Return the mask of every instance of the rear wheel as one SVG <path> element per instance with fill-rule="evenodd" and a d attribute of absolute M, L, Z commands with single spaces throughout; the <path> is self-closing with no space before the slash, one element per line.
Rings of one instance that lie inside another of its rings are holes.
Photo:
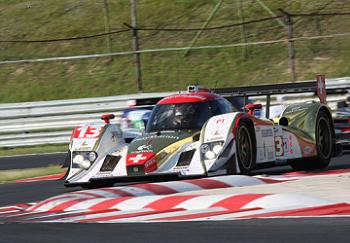
<path fill-rule="evenodd" d="M 315 157 L 301 159 L 293 160 L 290 165 L 296 170 L 304 170 L 319 169 L 326 168 L 330 161 L 332 153 L 333 147 L 333 134 L 331 130 L 332 127 L 330 119 L 324 111 L 320 111 L 318 114 L 316 124 L 315 132 L 316 144 L 317 156 Z"/>
<path fill-rule="evenodd" d="M 240 121 L 238 127 L 237 126 L 236 141 L 236 160 L 239 167 L 240 173 L 244 174 L 248 174 L 253 170 L 255 166 L 256 154 L 254 144 L 255 146 L 255 140 L 254 133 L 250 125 L 243 121 Z"/>

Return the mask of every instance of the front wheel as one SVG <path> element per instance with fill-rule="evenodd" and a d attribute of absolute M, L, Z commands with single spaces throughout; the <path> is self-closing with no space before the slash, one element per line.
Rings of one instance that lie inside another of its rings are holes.
<path fill-rule="evenodd" d="M 301 159 L 293 160 L 290 165 L 296 170 L 304 170 L 319 169 L 326 168 L 330 162 L 333 149 L 333 134 L 331 130 L 332 127 L 330 119 L 324 111 L 320 111 L 318 114 L 316 124 L 315 132 L 316 144 L 317 156 L 315 157 Z"/>
<path fill-rule="evenodd" d="M 255 142 L 255 138 L 253 129 L 248 123 L 244 121 L 240 121 L 237 128 L 236 139 L 236 160 L 239 167 L 240 173 L 244 174 L 248 174 L 254 169 L 256 160 Z"/>

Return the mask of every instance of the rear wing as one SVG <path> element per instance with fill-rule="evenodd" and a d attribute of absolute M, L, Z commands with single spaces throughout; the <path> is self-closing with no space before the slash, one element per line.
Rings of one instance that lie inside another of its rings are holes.
<path fill-rule="evenodd" d="M 316 81 L 299 82 L 291 83 L 286 83 L 266 85 L 250 86 L 245 87 L 225 88 L 218 88 L 213 90 L 213 92 L 221 95 L 226 98 L 237 97 L 244 97 L 244 107 L 248 102 L 248 98 L 255 96 L 266 96 L 266 117 L 269 117 L 271 101 L 271 95 L 289 94 L 304 93 L 315 93 L 319 98 L 321 103 L 326 104 L 326 92 L 332 94 L 346 94 L 350 88 L 334 88 L 326 90 L 325 79 L 325 75 L 316 75 Z"/>

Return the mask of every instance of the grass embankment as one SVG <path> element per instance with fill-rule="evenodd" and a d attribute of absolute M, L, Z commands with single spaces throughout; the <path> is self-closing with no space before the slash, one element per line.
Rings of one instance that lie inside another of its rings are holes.
<path fill-rule="evenodd" d="M 51 166 L 40 168 L 21 169 L 7 170 L 0 170 L 0 183 L 5 183 L 12 182 L 17 180 L 36 177 L 43 176 L 51 175 L 65 172 L 67 168 L 61 168 L 61 166 L 55 165 L 49 165 Z"/>
<path fill-rule="evenodd" d="M 17 180 L 36 177 L 49 175 L 66 172 L 67 168 L 63 168 L 59 165 L 50 165 L 46 167 L 24 169 L 0 170 L 0 183 L 12 182 Z M 33 154 L 37 154 L 57 152 L 66 152 L 69 147 L 65 144 L 63 145 L 53 145 L 39 146 L 29 147 L 7 148 L 0 148 L 0 156 L 12 156 Z"/>
<path fill-rule="evenodd" d="M 64 144 L 65 145 L 51 145 L 39 146 L 35 146 L 11 148 L 0 148 L 0 157 L 3 156 L 10 156 L 21 155 L 38 154 L 49 153 L 60 152 L 64 152 L 68 151 L 68 145 Z"/>
<path fill-rule="evenodd" d="M 248 46 L 244 57 L 243 47 L 203 50 L 196 50 L 185 56 L 183 51 L 141 54 L 144 92 L 183 90 L 188 83 L 199 83 L 211 87 L 221 87 L 290 81 L 287 42 L 279 44 Z M 0 65 L 1 88 L 0 93 L 0 102 L 14 102 L 114 95 L 130 93 L 135 93 L 134 62 L 133 56 L 121 56 L 112 58 L 103 58 L 69 61 L 23 64 Z M 0 2 L 0 40 L 21 40 L 56 39 L 74 36 L 83 36 L 105 32 L 103 1 L 83 1 L 63 0 L 31 1 L 14 0 Z M 349 76 L 350 43 L 347 37 L 330 39 L 295 41 L 297 80 L 313 79 L 316 73 L 322 73 L 330 77 Z M 200 28 L 218 2 L 217 0 L 192 1 L 173 1 L 169 0 L 155 1 L 139 0 L 138 5 L 138 25 L 142 27 L 169 28 Z M 97 38 L 43 43 L 0 43 L 0 60 L 32 59 L 32 58 L 89 54 L 109 52 L 105 35 Z M 294 37 L 322 35 L 347 32 L 350 21 L 348 16 L 334 17 L 294 17 Z M 328 12 L 349 12 L 350 2 L 321 0 L 279 1 L 268 0 L 263 2 L 274 12 L 279 15 L 278 7 L 293 13 Z M 189 46 L 197 32 L 155 31 L 140 31 L 140 49 Z M 275 20 L 246 25 L 245 29 L 247 42 L 286 38 L 288 30 Z M 241 43 L 241 26 L 231 28 L 221 29 L 203 32 L 195 46 Z M 236 0 L 224 0 L 207 27 L 226 25 L 241 22 Z M 111 30 L 125 28 L 123 22 L 130 23 L 129 1 L 117 1 L 109 0 Z M 243 14 L 246 21 L 268 17 L 271 15 L 256 1 L 243 1 Z M 131 32 L 111 35 L 113 52 L 131 50 Z"/>

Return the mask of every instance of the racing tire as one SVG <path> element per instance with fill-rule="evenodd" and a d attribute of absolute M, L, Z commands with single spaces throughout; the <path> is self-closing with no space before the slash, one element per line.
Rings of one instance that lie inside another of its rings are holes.
<path fill-rule="evenodd" d="M 329 165 L 333 151 L 333 137 L 331 121 L 325 112 L 321 110 L 318 114 L 316 122 L 315 132 L 316 146 L 317 153 L 316 157 L 305 158 L 293 160 L 292 159 L 290 164 L 294 170 L 308 170 L 321 169 L 325 168 Z"/>
<path fill-rule="evenodd" d="M 253 169 L 255 168 L 256 160 L 256 151 L 255 146 L 256 148 L 255 134 L 253 128 L 254 127 L 247 122 L 242 120 L 241 120 L 238 125 L 236 135 L 236 154 L 235 158 L 237 163 L 239 167 L 240 174 L 250 174 Z"/>

